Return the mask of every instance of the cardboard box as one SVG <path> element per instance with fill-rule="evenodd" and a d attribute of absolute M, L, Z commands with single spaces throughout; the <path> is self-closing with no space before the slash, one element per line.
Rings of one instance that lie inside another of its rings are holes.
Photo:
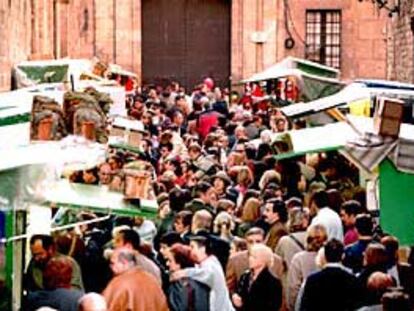
<path fill-rule="evenodd" d="M 400 127 L 403 115 L 404 102 L 397 99 L 387 98 L 381 97 L 383 98 L 378 98 L 374 115 L 374 132 L 378 135 L 385 136 L 398 137 L 399 135 Z"/>

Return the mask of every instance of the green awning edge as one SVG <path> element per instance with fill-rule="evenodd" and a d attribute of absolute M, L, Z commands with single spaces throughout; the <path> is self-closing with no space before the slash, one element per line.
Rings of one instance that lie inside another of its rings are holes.
<path fill-rule="evenodd" d="M 21 114 L 10 116 L 3 118 L 0 119 L 0 127 L 4 126 L 8 126 L 17 124 L 30 122 L 31 116 L 31 114 L 29 113 L 23 113 L 25 114 Z"/>
<path fill-rule="evenodd" d="M 60 207 L 85 211 L 89 211 L 98 213 L 103 214 L 112 214 L 120 216 L 132 217 L 136 216 L 140 216 L 144 217 L 148 219 L 155 219 L 157 212 L 155 211 L 151 211 L 147 210 L 137 207 L 118 209 L 105 208 L 90 206 L 79 205 L 73 204 L 60 203 L 52 202 L 46 202 L 45 205 L 53 203 Z"/>
<path fill-rule="evenodd" d="M 308 153 L 318 153 L 323 152 L 336 151 L 341 149 L 344 147 L 341 145 L 337 145 L 339 146 L 331 146 L 324 148 L 320 148 L 312 149 L 304 151 L 294 152 L 283 153 L 275 155 L 274 154 L 274 158 L 277 160 L 281 160 L 296 157 L 302 156 Z"/>

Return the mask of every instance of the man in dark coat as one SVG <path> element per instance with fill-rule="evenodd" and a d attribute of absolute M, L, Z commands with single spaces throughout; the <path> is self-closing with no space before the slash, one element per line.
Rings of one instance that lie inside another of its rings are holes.
<path fill-rule="evenodd" d="M 280 310 L 282 299 L 282 286 L 280 280 L 273 276 L 269 269 L 272 263 L 273 257 L 273 253 L 270 248 L 262 244 L 256 244 L 251 247 L 249 257 L 249 269 L 241 276 L 236 293 L 232 297 L 233 303 L 239 310 L 246 311 L 275 311 Z"/>
<path fill-rule="evenodd" d="M 339 240 L 331 239 L 325 246 L 325 258 L 327 262 L 323 270 L 313 273 L 306 279 L 302 297 L 299 296 L 300 306 L 299 310 L 308 311 L 332 311 L 330 310 L 341 311 L 354 310 L 358 302 L 357 281 L 353 275 L 341 265 L 341 260 L 343 256 L 343 244 Z"/>

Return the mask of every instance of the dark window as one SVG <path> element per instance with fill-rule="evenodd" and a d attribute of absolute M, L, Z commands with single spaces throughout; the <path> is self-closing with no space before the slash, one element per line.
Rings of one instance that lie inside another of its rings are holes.
<path fill-rule="evenodd" d="M 340 67 L 341 43 L 341 11 L 337 10 L 307 10 L 306 15 L 306 46 L 305 55 L 306 59 L 339 69 Z"/>

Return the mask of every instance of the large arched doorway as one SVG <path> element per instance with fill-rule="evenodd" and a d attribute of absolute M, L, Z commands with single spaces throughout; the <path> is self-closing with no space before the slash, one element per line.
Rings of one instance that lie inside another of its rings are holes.
<path fill-rule="evenodd" d="M 188 89 L 199 83 L 207 76 L 213 77 L 219 86 L 228 86 L 230 73 L 230 54 L 231 0 L 142 0 L 142 75 L 144 84 L 152 83 L 165 84 L 172 80 L 177 80 Z"/>

